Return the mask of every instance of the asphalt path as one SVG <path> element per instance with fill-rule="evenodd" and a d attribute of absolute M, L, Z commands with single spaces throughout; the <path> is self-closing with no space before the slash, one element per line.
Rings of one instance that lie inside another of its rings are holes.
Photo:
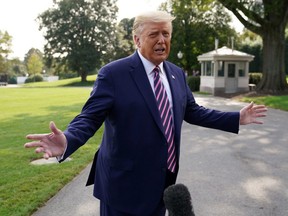
<path fill-rule="evenodd" d="M 288 144 L 287 133 L 288 113 L 281 110 L 269 109 L 263 125 L 251 125 L 241 126 L 239 134 L 237 135 L 216 130 L 183 124 L 182 134 L 180 168 L 177 183 L 185 184 L 190 191 L 196 216 L 288 216 Z M 92 196 L 93 186 L 85 187 L 85 183 L 90 169 L 90 164 L 83 172 L 67 185 L 56 195 L 47 202 L 45 206 L 41 207 L 33 216 L 99 216 L 99 201 Z M 226 111 L 238 111 L 246 104 L 223 98 L 217 97 L 195 95 L 197 103 L 206 107 Z"/>

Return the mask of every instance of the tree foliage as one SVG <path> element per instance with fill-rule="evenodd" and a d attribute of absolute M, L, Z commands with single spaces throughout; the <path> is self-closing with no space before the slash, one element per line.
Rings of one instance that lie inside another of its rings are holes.
<path fill-rule="evenodd" d="M 249 67 L 249 72 L 253 72 L 253 73 L 257 72 L 258 73 L 262 71 L 262 64 L 263 66 L 262 57 L 262 51 L 263 49 L 262 44 L 262 40 L 260 36 L 246 29 L 244 29 L 244 30 L 241 34 L 238 39 L 240 41 L 238 47 L 238 48 L 240 51 L 248 53 L 254 56 L 254 58 L 252 62 L 250 62 Z"/>
<path fill-rule="evenodd" d="M 128 19 L 129 18 L 125 18 L 121 20 L 117 26 L 117 40 L 115 44 L 115 53 L 116 53 L 115 57 L 116 59 L 124 57 L 130 55 L 134 52 L 136 48 L 134 44 L 132 33 L 134 18 Z"/>
<path fill-rule="evenodd" d="M 104 60 L 110 57 L 109 55 L 113 50 L 113 41 L 115 41 L 115 32 L 116 14 L 118 10 L 116 4 L 116 0 L 54 0 L 54 4 L 53 7 L 47 10 L 38 17 L 40 24 L 40 30 L 44 30 L 44 36 L 47 42 L 44 47 L 44 52 L 48 65 L 54 61 L 68 66 L 72 71 L 76 71 L 80 76 L 81 74 L 82 81 L 86 81 L 87 75 L 97 67 L 100 67 Z"/>
<path fill-rule="evenodd" d="M 24 61 L 25 61 L 27 69 L 29 76 L 37 74 L 41 74 L 42 73 L 44 64 L 43 63 L 42 53 L 37 49 L 32 49 L 34 48 L 30 49 L 28 53 L 27 53 Z"/>
<path fill-rule="evenodd" d="M 7 63 L 8 65 L 8 83 L 15 84 L 17 83 L 17 76 L 26 76 L 27 74 L 27 68 L 25 63 L 18 58 L 12 58 L 14 59 L 9 59 Z M 12 79 L 14 83 L 10 82 Z"/>
<path fill-rule="evenodd" d="M 274 94 L 286 92 L 288 87 L 285 75 L 285 30 L 288 20 L 288 0 L 261 0 L 263 1 L 255 0 L 217 0 L 221 3 L 228 9 L 234 13 L 234 14 L 245 27 L 251 31 L 261 36 L 263 43 L 263 74 L 261 82 L 257 86 L 258 91 Z"/>
<path fill-rule="evenodd" d="M 0 73 L 6 73 L 7 71 L 7 59 L 8 55 L 12 52 L 11 48 L 12 44 L 12 38 L 8 33 L 7 31 L 3 32 L 0 29 Z"/>
<path fill-rule="evenodd" d="M 222 5 L 212 0 L 168 0 L 167 2 L 161 5 L 161 8 L 169 12 L 176 17 L 173 23 L 173 36 L 171 49 L 171 53 L 169 59 L 174 62 L 180 62 L 180 65 L 191 75 L 193 69 L 199 69 L 199 64 L 197 60 L 197 56 L 206 52 L 213 50 L 215 46 L 214 42 L 216 38 L 219 39 L 220 44 L 227 45 L 228 38 L 236 36 L 236 32 L 229 25 L 231 18 Z M 183 53 L 183 57 L 178 60 L 177 53 L 181 51 Z"/>

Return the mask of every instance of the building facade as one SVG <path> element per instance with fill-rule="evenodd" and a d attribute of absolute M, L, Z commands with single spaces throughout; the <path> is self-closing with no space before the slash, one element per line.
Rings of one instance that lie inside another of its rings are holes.
<path fill-rule="evenodd" d="M 214 50 L 210 52 L 202 54 L 197 57 L 201 65 L 200 91 L 210 93 L 214 95 L 218 95 L 236 93 L 245 92 L 249 91 L 249 64 L 254 58 L 254 56 L 249 54 L 232 49 L 225 46 Z"/>

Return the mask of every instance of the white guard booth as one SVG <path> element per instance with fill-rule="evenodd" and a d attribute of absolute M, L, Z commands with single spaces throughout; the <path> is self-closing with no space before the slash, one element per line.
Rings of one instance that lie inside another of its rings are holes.
<path fill-rule="evenodd" d="M 225 46 L 223 47 L 198 56 L 198 60 L 201 64 L 200 91 L 210 93 L 214 95 L 218 95 L 229 94 L 234 93 L 245 92 L 249 91 L 249 64 L 254 58 L 254 56 L 249 54 L 232 49 Z"/>

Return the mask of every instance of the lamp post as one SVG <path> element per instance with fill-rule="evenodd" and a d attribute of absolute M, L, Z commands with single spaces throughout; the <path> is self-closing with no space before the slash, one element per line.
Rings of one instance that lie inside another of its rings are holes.
<path fill-rule="evenodd" d="M 180 50 L 177 54 L 177 56 L 180 60 L 181 58 L 182 60 L 183 54 Z"/>
<path fill-rule="evenodd" d="M 177 54 L 177 56 L 179 60 L 179 66 L 183 69 L 181 61 L 182 57 L 183 59 L 183 54 L 180 50 Z"/>

